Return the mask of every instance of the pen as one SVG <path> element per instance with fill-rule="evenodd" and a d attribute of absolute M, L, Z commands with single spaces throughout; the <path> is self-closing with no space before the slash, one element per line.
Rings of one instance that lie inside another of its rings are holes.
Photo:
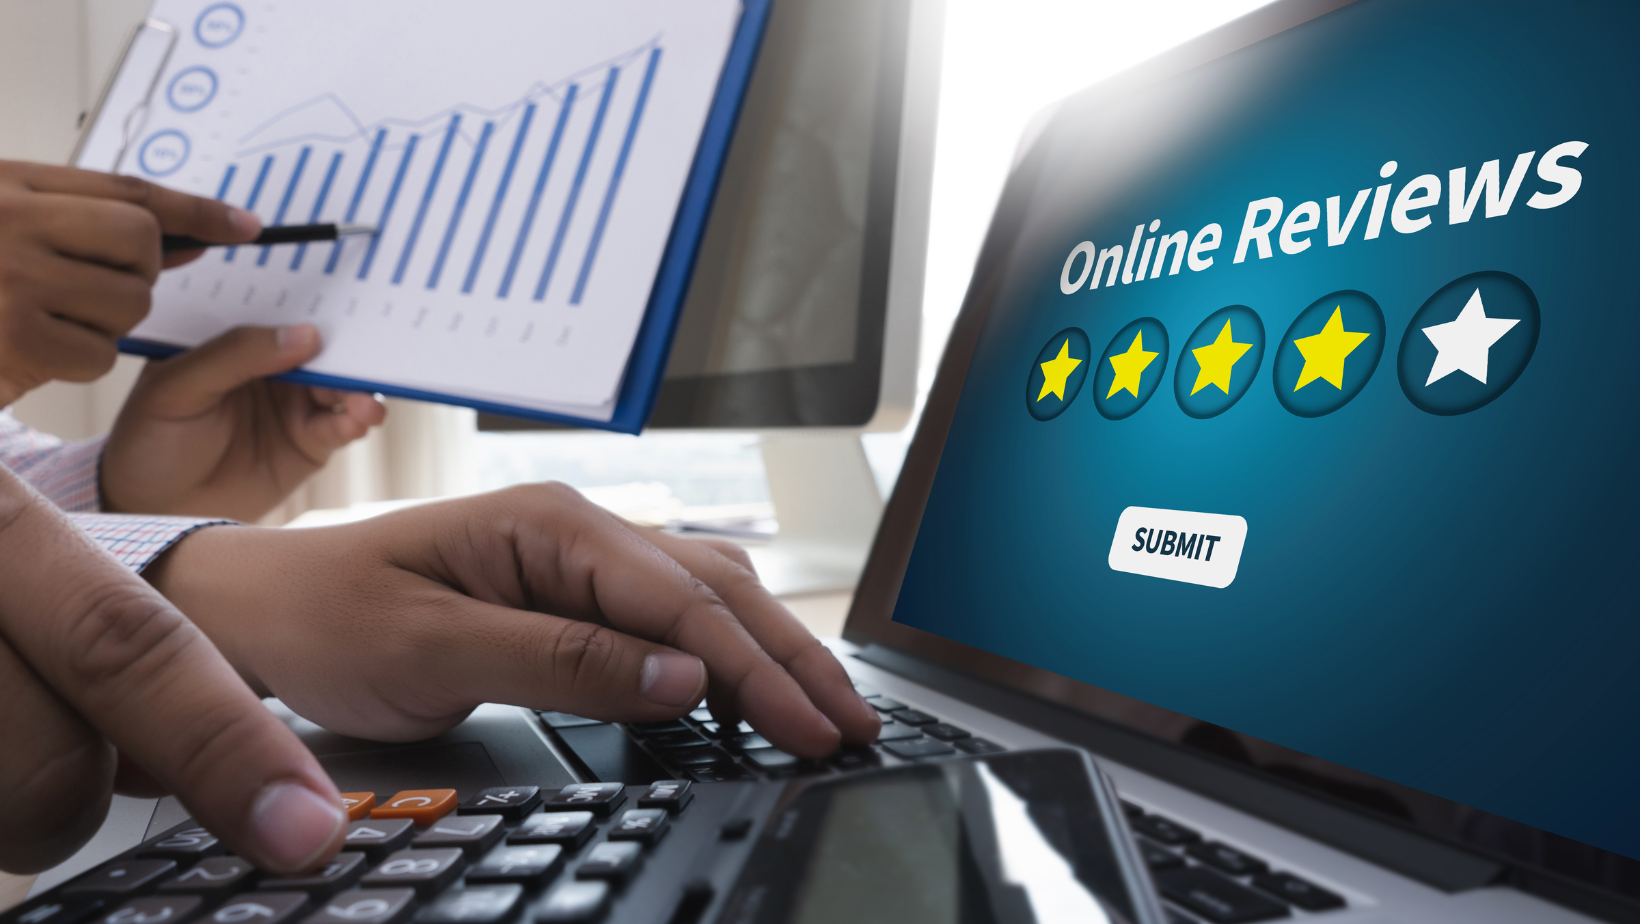
<path fill-rule="evenodd" d="M 376 227 L 367 225 L 329 224 L 267 226 L 258 237 L 252 241 L 237 245 L 220 244 L 201 241 L 190 237 L 165 235 L 162 242 L 162 251 L 167 252 L 222 246 L 262 246 L 279 244 L 330 241 L 344 236 L 376 233 Z"/>

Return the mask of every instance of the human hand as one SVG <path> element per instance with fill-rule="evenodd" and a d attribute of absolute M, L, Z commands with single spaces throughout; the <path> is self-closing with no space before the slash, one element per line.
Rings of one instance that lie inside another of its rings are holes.
<path fill-rule="evenodd" d="M 67 858 L 98 829 L 115 791 L 141 795 L 175 792 L 189 812 L 235 851 L 268 870 L 297 871 L 314 865 L 339 850 L 346 828 L 339 795 L 310 752 L 259 701 L 201 632 L 149 586 L 96 546 L 45 500 L 0 467 L 0 711 L 0 868 L 19 873 L 43 870 Z"/>
<path fill-rule="evenodd" d="M 759 584 L 749 567 L 704 544 L 656 533 L 644 534 L 562 485 L 533 485 L 403 510 L 362 522 L 328 528 L 277 530 L 234 527 L 201 530 L 184 539 L 144 574 L 202 628 L 255 691 L 278 696 L 296 712 L 336 732 L 378 740 L 415 741 L 448 730 L 482 702 L 506 703 L 615 721 L 662 721 L 686 714 L 705 696 L 720 721 L 748 720 L 774 745 L 802 757 L 821 758 L 842 743 L 863 745 L 881 729 L 876 712 L 854 690 L 839 662 Z"/>
<path fill-rule="evenodd" d="M 319 353 L 320 339 L 316 328 L 306 324 L 275 328 L 240 327 L 187 352 L 148 364 L 119 414 L 103 453 L 100 477 L 105 508 L 114 511 L 223 517 L 253 522 L 268 512 L 325 463 L 332 452 L 361 437 L 385 418 L 386 407 L 370 395 L 268 381 L 266 377 L 294 369 Z"/>
<path fill-rule="evenodd" d="M 262 228 L 254 214 L 215 201 L 187 195 L 131 177 L 14 161 L 0 161 L 0 408 L 9 405 L 26 392 L 53 379 L 81 382 L 97 379 L 111 368 L 117 355 L 116 342 L 149 313 L 151 287 L 161 269 L 190 261 L 203 251 L 161 254 L 162 234 L 180 234 L 211 242 L 236 243 L 252 240 Z"/>

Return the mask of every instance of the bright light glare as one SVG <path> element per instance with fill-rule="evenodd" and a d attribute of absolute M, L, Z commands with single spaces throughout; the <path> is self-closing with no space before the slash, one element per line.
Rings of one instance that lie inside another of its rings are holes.
<path fill-rule="evenodd" d="M 1259 0 L 948 0 L 923 321 L 920 390 L 926 392 L 970 279 L 972 268 L 1019 138 L 1031 117 L 1049 103 L 1126 69 L 1268 2 Z"/>

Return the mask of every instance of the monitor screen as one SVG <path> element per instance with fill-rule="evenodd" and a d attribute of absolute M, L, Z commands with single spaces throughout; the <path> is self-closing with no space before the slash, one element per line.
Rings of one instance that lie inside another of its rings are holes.
<path fill-rule="evenodd" d="M 1640 748 L 1630 730 L 1640 706 L 1640 594 L 1630 568 L 1640 496 L 1632 471 L 1640 430 L 1631 395 L 1640 322 L 1632 283 L 1640 183 L 1621 164 L 1637 147 L 1640 11 L 1626 4 L 1362 0 L 1173 77 L 1089 92 L 1064 104 L 1039 143 L 1039 171 L 989 301 L 891 617 L 894 621 L 1170 711 L 1625 856 L 1640 857 L 1640 796 L 1631 783 Z"/>

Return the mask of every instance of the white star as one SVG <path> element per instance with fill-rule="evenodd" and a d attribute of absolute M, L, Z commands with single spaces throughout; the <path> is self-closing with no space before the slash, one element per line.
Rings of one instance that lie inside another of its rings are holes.
<path fill-rule="evenodd" d="M 1456 371 L 1462 371 L 1485 385 L 1487 379 L 1489 348 L 1518 323 L 1518 319 L 1490 318 L 1486 316 L 1478 287 L 1456 319 L 1450 322 L 1423 328 L 1423 332 L 1438 351 L 1425 387 Z"/>

